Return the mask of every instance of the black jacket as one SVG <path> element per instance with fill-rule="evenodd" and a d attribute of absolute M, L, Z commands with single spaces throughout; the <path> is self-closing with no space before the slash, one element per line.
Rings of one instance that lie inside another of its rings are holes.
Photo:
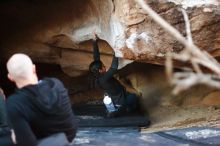
<path fill-rule="evenodd" d="M 51 135 L 56 133 L 63 132 L 65 133 L 69 141 L 72 141 L 75 136 L 77 124 L 76 119 L 71 108 L 68 94 L 66 89 L 63 85 L 58 79 L 52 78 L 46 78 L 38 83 L 37 85 L 29 85 L 24 87 L 20 89 L 17 89 L 15 93 L 9 97 L 6 103 L 7 113 L 9 121 L 9 126 L 14 129 L 18 146 L 37 146 L 37 140 Z"/>
<path fill-rule="evenodd" d="M 4 94 L 0 93 L 0 128 L 3 127 L 7 126 L 6 116 L 5 105 Z"/>

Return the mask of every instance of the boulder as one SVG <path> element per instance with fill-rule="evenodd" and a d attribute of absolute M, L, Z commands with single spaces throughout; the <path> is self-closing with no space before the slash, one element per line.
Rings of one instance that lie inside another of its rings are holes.
<path fill-rule="evenodd" d="M 73 77 L 83 75 L 88 72 L 88 67 L 92 59 L 92 47 L 91 40 L 95 31 L 100 38 L 99 46 L 101 51 L 103 62 L 108 66 L 110 66 L 113 49 L 118 57 L 123 58 L 121 63 L 122 67 L 128 63 L 125 59 L 133 60 L 148 63 L 164 65 L 165 56 L 168 51 L 177 53 L 183 50 L 183 46 L 178 43 L 175 39 L 168 34 L 147 15 L 134 0 L 107 0 L 103 1 L 97 0 L 67 0 L 63 1 L 57 0 L 35 0 L 31 1 L 19 0 L 9 0 L 0 3 L 0 20 L 1 18 L 0 30 L 1 34 L 0 45 L 1 56 L 2 60 L 7 60 L 10 55 L 16 52 L 23 52 L 28 54 L 33 58 L 35 62 L 55 64 L 59 64 L 65 73 Z M 184 35 L 185 35 L 185 26 L 183 17 L 179 8 L 184 8 L 189 16 L 193 39 L 196 45 L 205 50 L 215 57 L 219 58 L 220 40 L 220 3 L 216 0 L 207 1 L 199 0 L 195 0 L 191 1 L 187 0 L 149 0 L 148 3 L 152 8 Z"/>

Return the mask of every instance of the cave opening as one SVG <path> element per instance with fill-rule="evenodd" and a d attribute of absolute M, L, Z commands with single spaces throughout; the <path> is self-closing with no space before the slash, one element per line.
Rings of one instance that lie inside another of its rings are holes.
<path fill-rule="evenodd" d="M 158 131 L 162 129 L 166 129 L 181 128 L 187 125 L 196 125 L 202 123 L 210 124 L 210 121 L 207 121 L 206 116 L 211 117 L 209 119 L 218 118 L 219 104 L 219 100 L 215 97 L 220 93 L 217 90 L 200 85 L 196 86 L 189 90 L 185 91 L 179 95 L 172 95 L 172 87 L 168 83 L 164 72 L 165 68 L 162 66 L 138 62 L 133 62 L 118 70 L 117 74 L 115 76 L 125 87 L 128 91 L 135 92 L 140 95 L 140 105 L 142 113 L 146 116 L 150 118 L 153 124 L 149 128 L 145 129 L 150 132 Z M 105 116 L 105 110 L 103 102 L 103 91 L 99 89 L 91 89 L 89 85 L 89 74 L 87 73 L 76 77 L 72 77 L 65 73 L 60 65 L 48 63 L 35 62 L 39 79 L 43 79 L 45 77 L 55 77 L 60 79 L 64 84 L 67 87 L 73 108 L 77 114 L 84 117 L 88 113 L 90 117 Z M 5 65 L 6 61 L 1 61 L 1 84 L 7 96 L 8 95 L 13 92 L 15 88 L 14 84 L 7 79 L 7 73 Z M 95 104 L 100 106 L 95 109 L 90 106 L 85 107 L 85 105 L 93 105 Z M 106 127 L 108 125 L 106 121 L 105 123 Z M 88 123 L 84 123 L 85 127 Z"/>

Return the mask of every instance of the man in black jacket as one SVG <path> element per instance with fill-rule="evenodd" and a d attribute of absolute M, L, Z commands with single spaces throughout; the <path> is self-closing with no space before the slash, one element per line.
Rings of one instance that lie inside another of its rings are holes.
<path fill-rule="evenodd" d="M 46 78 L 43 80 L 38 81 L 35 66 L 27 55 L 23 54 L 16 54 L 11 57 L 7 63 L 8 74 L 8 78 L 15 83 L 18 89 L 15 92 L 15 93 L 8 98 L 6 104 L 7 114 L 9 123 L 9 127 L 14 130 L 16 143 L 16 146 L 38 146 L 38 140 L 45 138 L 58 133 L 65 133 L 66 136 L 69 142 L 71 142 L 75 136 L 77 127 L 77 123 L 71 107 L 67 91 L 62 82 L 55 78 Z M 51 145 L 49 142 L 47 146 Z M 0 139 L 0 145 L 1 143 L 1 137 Z"/>
<path fill-rule="evenodd" d="M 93 41 L 93 57 L 94 61 L 90 64 L 89 69 L 91 73 L 92 73 L 95 79 L 94 82 L 95 86 L 97 86 L 104 90 L 104 91 L 107 95 L 111 97 L 115 106 L 116 110 L 115 112 L 109 112 L 108 115 L 110 117 L 115 117 L 120 116 L 128 112 L 131 112 L 136 110 L 138 105 L 138 98 L 136 94 L 127 92 L 125 88 L 123 86 L 118 80 L 114 78 L 114 74 L 117 72 L 118 64 L 118 59 L 115 55 L 114 53 L 111 66 L 106 72 L 106 68 L 102 62 L 101 63 L 99 50 L 97 42 L 98 41 L 98 37 L 95 33 L 95 38 Z"/>

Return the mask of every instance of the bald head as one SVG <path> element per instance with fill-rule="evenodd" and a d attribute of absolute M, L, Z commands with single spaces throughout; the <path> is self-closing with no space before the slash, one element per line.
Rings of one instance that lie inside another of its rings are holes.
<path fill-rule="evenodd" d="M 17 80 L 23 79 L 27 79 L 31 78 L 32 75 L 34 71 L 33 72 L 34 66 L 29 56 L 26 55 L 21 53 L 16 53 L 18 54 L 15 54 L 8 60 L 7 65 L 8 74 L 10 77 L 10 79 L 12 79 L 16 81 Z"/>

